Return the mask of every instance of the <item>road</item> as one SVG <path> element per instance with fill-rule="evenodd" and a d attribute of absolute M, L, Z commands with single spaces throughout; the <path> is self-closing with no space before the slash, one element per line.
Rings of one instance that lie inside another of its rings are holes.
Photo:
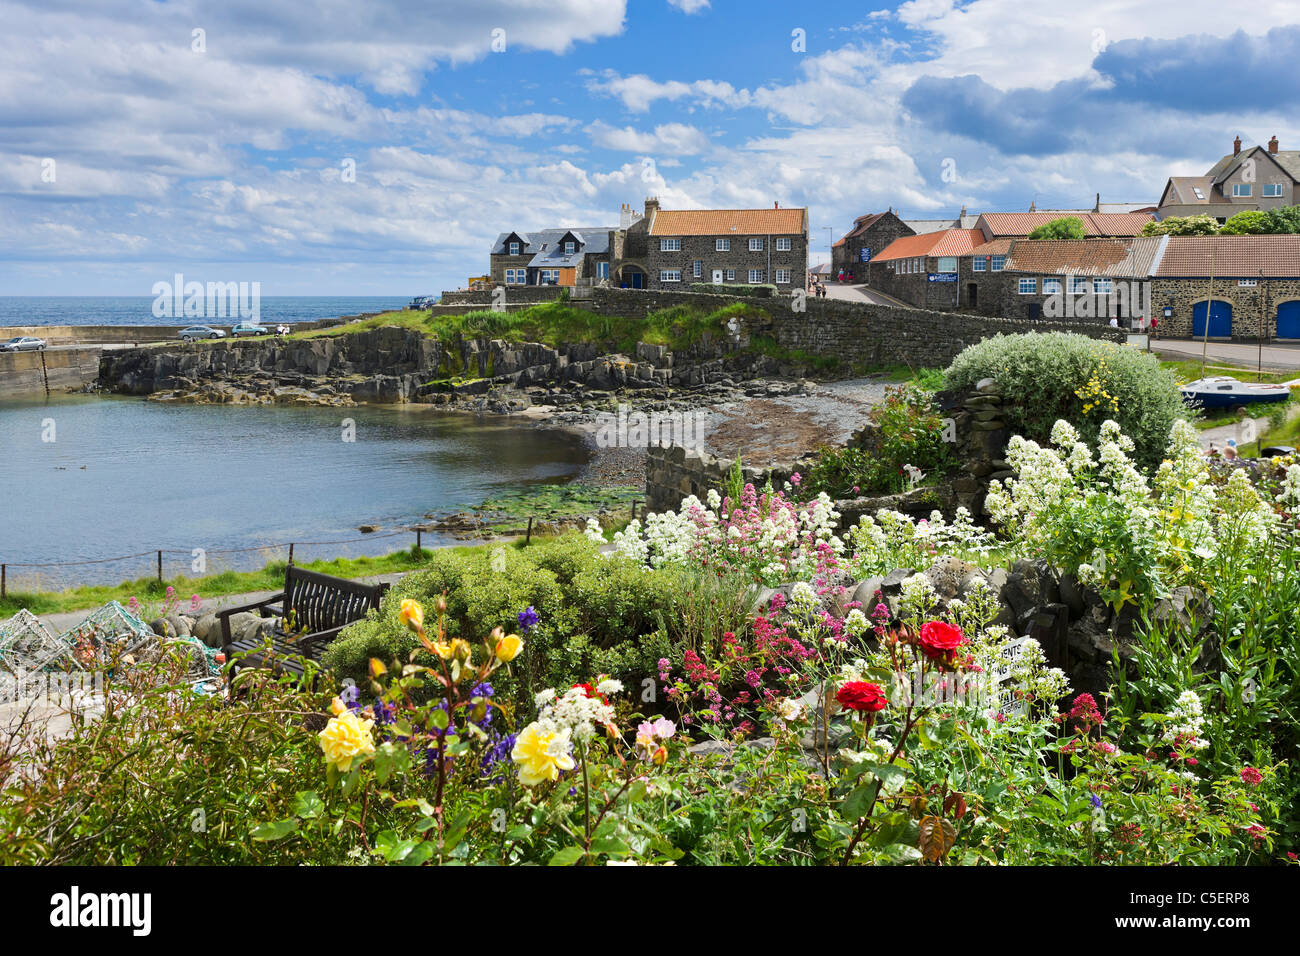
<path fill-rule="evenodd" d="M 1153 340 L 1151 347 L 1166 359 L 1183 360 L 1201 360 L 1203 347 L 1209 362 L 1227 363 L 1247 367 L 1255 367 L 1261 355 L 1258 344 L 1210 341 L 1207 346 L 1204 342 L 1188 339 L 1161 339 Z M 1262 350 L 1263 369 L 1283 370 L 1300 369 L 1300 343 L 1265 345 Z"/>
<path fill-rule="evenodd" d="M 914 308 L 913 306 L 864 285 L 856 285 L 842 284 L 829 280 L 826 284 L 826 298 L 838 300 L 906 308 Z"/>

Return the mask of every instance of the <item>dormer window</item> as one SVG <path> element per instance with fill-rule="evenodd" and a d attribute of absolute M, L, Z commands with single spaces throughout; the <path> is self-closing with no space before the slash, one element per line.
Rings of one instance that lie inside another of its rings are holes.
<path fill-rule="evenodd" d="M 1202 190 L 1198 187 L 1193 187 L 1193 192 L 1197 200 L 1204 201 L 1205 199 L 1205 195 Z"/>
<path fill-rule="evenodd" d="M 564 251 L 565 255 L 572 255 L 576 250 L 576 243 L 572 241 L 566 241 L 564 244 Z"/>
<path fill-rule="evenodd" d="M 516 256 L 520 254 L 520 243 L 517 241 L 513 241 L 509 243 L 509 255 Z"/>

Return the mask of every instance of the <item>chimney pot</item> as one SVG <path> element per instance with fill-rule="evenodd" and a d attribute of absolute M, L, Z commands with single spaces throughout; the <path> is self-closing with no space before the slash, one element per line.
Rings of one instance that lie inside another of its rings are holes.
<path fill-rule="evenodd" d="M 1268 144 L 1268 149 L 1271 154 L 1277 154 L 1279 147 L 1279 143 L 1275 134 L 1270 140 Z"/>
<path fill-rule="evenodd" d="M 1233 145 L 1234 146 L 1233 153 L 1234 156 L 1240 153 L 1241 145 L 1241 140 L 1239 136 L 1234 138 Z"/>

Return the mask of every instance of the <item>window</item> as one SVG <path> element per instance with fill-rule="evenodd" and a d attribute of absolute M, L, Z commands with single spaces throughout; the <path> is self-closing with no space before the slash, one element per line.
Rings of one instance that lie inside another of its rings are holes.
<path fill-rule="evenodd" d="M 674 239 L 662 238 L 660 241 L 660 251 L 664 252 L 681 251 L 681 238 Z"/>
<path fill-rule="evenodd" d="M 789 270 L 778 269 L 776 272 L 776 284 L 788 284 L 791 280 L 791 271 Z"/>
<path fill-rule="evenodd" d="M 576 249 L 576 243 L 572 241 L 566 241 L 564 244 L 564 251 L 565 255 L 572 255 Z"/>
<path fill-rule="evenodd" d="M 1070 290 L 1071 294 L 1087 294 L 1089 283 L 1086 277 L 1072 276 L 1070 279 Z"/>
<path fill-rule="evenodd" d="M 987 271 L 988 261 L 987 257 L 981 256 L 975 256 L 972 260 L 972 272 L 983 272 Z"/>
<path fill-rule="evenodd" d="M 1262 185 L 1262 197 L 1281 197 L 1283 194 L 1283 186 L 1279 183 L 1271 183 Z"/>
<path fill-rule="evenodd" d="M 1018 290 L 1021 295 L 1035 294 L 1037 291 L 1037 278 L 1020 278 L 1018 284 Z"/>
<path fill-rule="evenodd" d="M 792 241 L 789 237 L 783 238 L 779 237 L 775 240 L 777 251 L 791 251 L 792 247 Z"/>
<path fill-rule="evenodd" d="M 1059 295 L 1062 291 L 1062 284 L 1060 278 L 1043 278 L 1042 290 L 1044 295 Z"/>
<path fill-rule="evenodd" d="M 951 257 L 939 257 L 936 271 L 940 273 L 957 273 L 957 257 L 953 256 Z"/>
<path fill-rule="evenodd" d="M 1093 292 L 1097 294 L 1103 294 L 1108 295 L 1113 292 L 1113 280 L 1108 278 L 1095 278 L 1093 281 Z"/>
<path fill-rule="evenodd" d="M 725 275 L 726 281 L 735 281 L 735 269 L 727 269 Z"/>
<path fill-rule="evenodd" d="M 505 284 L 526 284 L 526 269 L 522 268 L 518 269 L 505 269 Z"/>
<path fill-rule="evenodd" d="M 543 269 L 539 271 L 539 279 L 542 284 L 558 284 L 560 276 L 560 270 L 556 269 Z"/>
<path fill-rule="evenodd" d="M 606 261 L 598 261 L 596 264 L 596 272 L 597 278 L 604 279 L 609 277 L 610 269 L 610 263 Z"/>
<path fill-rule="evenodd" d="M 703 269 L 703 263 L 699 260 L 694 260 L 692 267 L 692 271 L 693 277 L 698 278 L 702 277 Z"/>
<path fill-rule="evenodd" d="M 730 251 L 730 239 L 715 239 L 715 251 Z"/>
<path fill-rule="evenodd" d="M 748 244 L 749 251 L 762 251 L 764 247 L 762 238 L 750 238 Z"/>
<path fill-rule="evenodd" d="M 762 270 L 752 269 L 748 271 L 748 282 L 752 284 L 755 283 L 762 283 L 764 280 L 764 271 Z"/>
<path fill-rule="evenodd" d="M 1248 183 L 1238 183 L 1233 185 L 1232 193 L 1234 198 L 1245 197 L 1250 197 L 1252 194 L 1252 186 Z"/>
<path fill-rule="evenodd" d="M 1201 201 L 1205 201 L 1205 195 L 1202 190 L 1198 187 L 1193 187 L 1193 192 L 1196 198 Z"/>
<path fill-rule="evenodd" d="M 660 270 L 660 281 L 665 283 L 670 282 L 681 282 L 681 270 Z"/>
<path fill-rule="evenodd" d="M 509 243 L 509 254 L 513 256 L 520 254 L 520 243 L 516 241 Z"/>
<path fill-rule="evenodd" d="M 1003 270 L 1005 261 L 1005 255 L 993 255 L 991 258 L 991 271 L 997 272 Z"/>

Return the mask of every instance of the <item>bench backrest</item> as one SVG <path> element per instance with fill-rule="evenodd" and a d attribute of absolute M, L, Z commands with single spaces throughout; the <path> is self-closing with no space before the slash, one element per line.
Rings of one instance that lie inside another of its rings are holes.
<path fill-rule="evenodd" d="M 286 572 L 284 608 L 295 613 L 295 630 L 313 633 L 338 628 L 364 617 L 369 609 L 378 608 L 383 594 L 387 589 L 387 584 L 369 585 L 306 570 L 290 565 Z"/>

